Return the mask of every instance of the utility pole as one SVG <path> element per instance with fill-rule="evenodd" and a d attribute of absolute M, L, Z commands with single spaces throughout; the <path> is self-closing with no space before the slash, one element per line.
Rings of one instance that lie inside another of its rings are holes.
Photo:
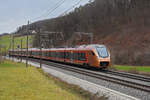
<path fill-rule="evenodd" d="M 40 68 L 42 68 L 42 47 L 41 34 L 41 30 L 39 28 L 39 37 L 40 41 L 39 39 L 40 43 Z"/>
<path fill-rule="evenodd" d="M 14 35 L 13 35 L 13 37 L 12 37 L 12 42 L 13 42 L 12 50 L 13 50 L 13 58 L 12 58 L 12 61 L 14 61 Z M 14 33 L 13 33 L 14 34 Z"/>
<path fill-rule="evenodd" d="M 8 50 L 12 49 L 12 42 L 11 40 L 9 46 Z M 9 58 L 10 60 L 10 56 L 9 54 Z M 12 53 L 12 50 L 11 51 Z"/>
<path fill-rule="evenodd" d="M 21 58 L 20 62 L 22 62 L 22 38 L 21 41 Z"/>
<path fill-rule="evenodd" d="M 0 45 L 0 64 L 2 62 L 2 58 L 1 49 L 1 43 Z"/>
<path fill-rule="evenodd" d="M 7 49 L 5 45 L 5 56 L 7 56 Z"/>
<path fill-rule="evenodd" d="M 27 34 L 26 47 L 26 67 L 28 67 L 28 36 L 29 30 L 28 32 L 29 28 L 29 22 L 28 20 L 27 30 Z"/>
<path fill-rule="evenodd" d="M 5 53 L 4 58 L 6 59 L 7 54 L 7 50 L 5 45 L 4 49 L 5 47 Z"/>
<path fill-rule="evenodd" d="M 95 34 L 91 33 L 91 44 L 93 44 L 93 35 Z"/>

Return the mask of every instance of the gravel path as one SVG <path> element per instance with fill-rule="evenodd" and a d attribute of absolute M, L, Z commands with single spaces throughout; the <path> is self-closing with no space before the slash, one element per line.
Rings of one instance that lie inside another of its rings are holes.
<path fill-rule="evenodd" d="M 46 67 L 43 67 L 45 71 L 49 70 L 49 69 L 53 70 L 52 73 L 55 69 L 56 72 L 56 69 L 58 73 L 58 70 L 61 74 L 64 73 L 70 76 L 73 76 L 75 79 L 75 77 L 81 80 L 88 82 L 89 83 L 90 81 L 93 87 L 93 83 L 94 85 L 102 87 L 103 85 L 103 89 L 105 87 L 119 92 L 116 93 L 123 93 L 127 95 L 131 95 L 128 97 L 132 96 L 138 98 L 142 100 L 150 100 L 150 94 L 145 92 L 140 91 L 135 89 L 130 88 L 116 84 L 102 80 L 97 79 L 92 77 L 87 76 L 72 72 L 71 72 L 58 68 L 46 65 L 42 65 L 44 66 Z M 105 93 L 109 93 L 109 95 L 108 96 L 112 98 L 109 100 L 112 100 L 113 97 L 113 100 L 125 100 L 129 99 L 130 98 L 125 98 L 127 99 L 123 98 L 121 99 L 119 96 L 119 98 L 111 94 L 112 90 L 111 92 L 104 92 L 105 95 Z M 95 92 L 96 94 L 96 91 L 94 87 L 87 90 L 92 91 L 94 89 L 95 91 L 93 93 Z M 38 63 L 34 63 L 34 65 L 32 62 L 32 65 L 36 66 L 40 65 Z M 70 80 L 71 79 L 66 79 L 66 81 Z M 63 76 L 59 74 L 58 74 L 56 75 Z M 103 94 L 101 91 L 100 94 Z M 79 83 L 82 84 L 82 82 Z M 99 92 L 101 90 L 100 88 Z M 132 100 L 134 98 L 130 99 Z M 81 87 L 84 88 L 86 87 Z"/>
<path fill-rule="evenodd" d="M 94 83 L 98 85 L 100 85 L 110 89 L 115 90 L 128 95 L 133 96 L 137 98 L 140 98 L 142 100 L 150 100 L 150 93 L 145 92 L 141 91 L 131 88 L 116 84 L 106 81 L 91 77 L 76 73 L 68 71 L 58 68 L 50 66 L 46 66 L 49 67 L 52 69 L 54 69 L 61 72 L 66 73 L 66 74 L 71 75 L 84 80 Z"/>

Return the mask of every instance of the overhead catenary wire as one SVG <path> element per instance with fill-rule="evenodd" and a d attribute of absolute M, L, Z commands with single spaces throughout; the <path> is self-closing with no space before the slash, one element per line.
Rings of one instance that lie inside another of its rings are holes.
<path fill-rule="evenodd" d="M 53 9 L 52 10 L 52 11 L 47 14 L 47 16 L 51 14 L 64 3 L 66 0 L 63 0 L 60 4 Z"/>
<path fill-rule="evenodd" d="M 46 17 L 51 14 L 55 11 L 56 11 L 57 7 L 58 8 L 65 3 L 66 0 L 61 0 L 59 1 L 55 4 L 55 5 L 53 9 L 48 9 L 47 12 L 38 17 L 32 19 L 29 21 L 34 20 L 36 20 L 42 18 L 42 17 Z"/>
<path fill-rule="evenodd" d="M 76 0 L 79 1 L 74 5 L 68 9 L 58 16 L 59 17 L 60 17 L 64 15 L 71 10 L 81 3 L 81 1 L 84 1 L 82 0 L 78 0 L 80 1 Z"/>
<path fill-rule="evenodd" d="M 47 16 L 53 13 L 53 12 L 56 11 L 57 8 L 59 8 L 63 3 L 65 3 L 66 0 L 64 0 L 62 1 L 62 0 L 59 1 L 55 5 L 53 9 L 48 9 L 45 13 L 38 17 L 36 17 L 29 20 L 31 24 L 31 22 L 34 22 L 35 20 L 38 20 L 38 19 L 45 17 L 46 15 L 47 14 Z M 80 0 L 80 2 L 71 7 L 69 9 L 67 9 L 68 10 L 62 13 L 62 14 L 60 14 L 60 16 L 64 15 L 67 12 L 75 7 L 76 5 L 79 4 L 79 3 L 84 0 Z M 56 8 L 54 9 L 54 8 Z M 48 13 L 48 14 L 47 13 Z M 58 16 L 59 17 L 59 16 Z M 21 24 L 21 23 L 20 24 Z"/>
<path fill-rule="evenodd" d="M 32 20 L 36 20 L 43 17 L 49 16 L 50 14 L 52 14 L 55 10 L 65 3 L 66 0 L 61 0 L 55 5 L 55 7 L 52 9 L 50 11 L 48 10 L 48 13 L 46 15 L 44 14 L 38 17 L 37 17 L 30 20 L 30 23 Z M 67 13 L 68 11 L 72 10 L 74 7 L 76 7 L 82 0 L 77 1 L 77 3 L 74 5 L 61 14 L 60 14 L 60 16 L 64 15 L 65 13 Z M 27 50 L 26 51 L 27 52 L 27 56 L 26 56 L 26 67 L 28 67 L 28 32 L 27 32 Z M 29 26 L 29 21 L 28 21 L 28 25 L 27 26 Z M 14 48 L 13 48 L 13 51 L 14 51 Z M 40 65 L 41 65 L 41 62 Z M 59 17 L 59 16 L 58 16 Z M 13 44 L 14 45 L 14 44 Z M 13 46 L 14 47 L 14 46 Z"/>
<path fill-rule="evenodd" d="M 58 1 L 55 5 L 53 9 L 51 9 L 47 10 L 47 12 L 38 17 L 34 18 L 31 20 L 30 21 L 39 19 L 43 17 L 46 17 L 54 13 L 58 8 L 64 4 L 66 0 L 62 0 Z M 76 0 L 76 3 L 68 9 L 66 10 L 57 17 L 60 17 L 64 15 L 71 10 L 81 3 L 81 1 L 84 1 L 82 0 L 78 0 L 80 1 Z"/>

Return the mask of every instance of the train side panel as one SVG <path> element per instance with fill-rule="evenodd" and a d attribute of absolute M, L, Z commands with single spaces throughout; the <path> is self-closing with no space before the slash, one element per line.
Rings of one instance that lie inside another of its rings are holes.
<path fill-rule="evenodd" d="M 91 67 L 101 67 L 99 66 L 99 62 L 97 58 L 97 57 L 93 51 L 89 51 L 88 54 L 88 62 Z"/>

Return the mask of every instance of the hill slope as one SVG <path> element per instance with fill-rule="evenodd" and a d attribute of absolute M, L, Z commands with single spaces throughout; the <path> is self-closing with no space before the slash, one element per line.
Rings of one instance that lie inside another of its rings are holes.
<path fill-rule="evenodd" d="M 5 52 L 5 49 L 7 52 L 10 48 L 11 50 L 13 45 L 12 42 L 12 35 L 8 35 L 0 37 L 0 44 L 2 47 L 2 52 Z M 23 48 L 26 48 L 26 36 L 22 36 L 20 37 L 14 37 L 14 48 L 17 48 L 18 44 L 20 47 L 21 43 L 21 38 L 23 42 L 22 45 Z M 32 36 L 29 36 L 29 43 L 31 47 L 32 44 Z"/>
<path fill-rule="evenodd" d="M 150 53 L 149 55 L 150 47 L 150 42 L 148 37 L 150 37 L 150 28 L 149 30 L 150 24 L 150 12 L 149 14 L 150 8 L 150 0 L 96 0 L 84 6 L 76 9 L 68 14 L 64 16 L 52 19 L 36 22 L 30 25 L 30 29 L 37 30 L 40 28 L 43 30 L 47 31 L 58 32 L 63 32 L 64 40 L 64 42 L 57 42 L 60 43 L 56 45 L 62 45 L 66 44 L 71 46 L 73 42 L 70 42 L 70 39 L 75 39 L 71 41 L 75 41 L 75 44 L 82 44 L 83 40 L 87 41 L 87 38 L 83 37 L 79 39 L 79 36 L 74 35 L 75 33 L 73 32 L 87 32 L 94 33 L 94 43 L 102 44 L 106 44 L 111 50 L 114 63 L 119 64 L 124 64 L 145 65 L 149 65 L 150 63 Z M 25 33 L 23 32 L 26 28 L 26 26 L 22 26 L 18 32 L 19 33 Z M 55 36 L 52 36 L 53 40 L 55 41 Z M 77 36 L 74 38 L 72 38 L 72 36 Z"/>

